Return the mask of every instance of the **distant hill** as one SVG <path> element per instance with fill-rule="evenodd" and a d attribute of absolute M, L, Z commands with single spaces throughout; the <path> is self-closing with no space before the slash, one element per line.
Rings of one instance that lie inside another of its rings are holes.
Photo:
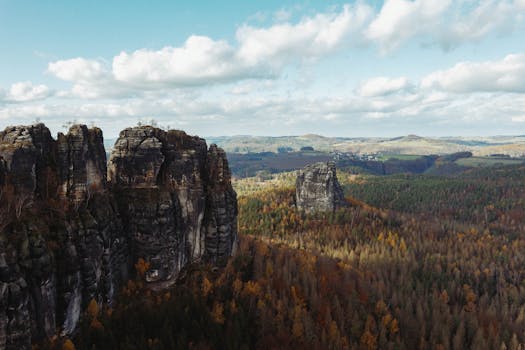
<path fill-rule="evenodd" d="M 332 138 L 311 134 L 299 136 L 282 136 L 278 137 L 256 136 L 242 136 L 220 137 L 210 137 L 206 138 L 208 143 L 215 143 L 227 152 L 240 153 L 278 152 L 279 148 L 284 147 L 290 147 L 294 151 L 298 151 L 303 147 L 313 147 L 316 151 L 329 152 L 334 150 L 334 145 L 343 142 L 351 142 L 351 138 Z"/>
<path fill-rule="evenodd" d="M 278 152 L 283 150 L 298 151 L 305 147 L 312 147 L 315 151 L 326 152 L 340 151 L 361 154 L 383 153 L 388 154 L 429 155 L 435 154 L 439 155 L 470 151 L 476 156 L 489 156 L 493 154 L 506 155 L 513 157 L 521 157 L 525 155 L 525 136 L 462 137 L 443 137 L 437 138 L 423 137 L 416 135 L 410 135 L 391 138 L 371 138 L 363 137 L 357 138 L 335 137 L 328 137 L 312 134 L 299 136 L 283 136 L 279 137 L 251 136 L 211 137 L 207 138 L 208 143 L 215 143 L 230 153 L 243 153 Z"/>

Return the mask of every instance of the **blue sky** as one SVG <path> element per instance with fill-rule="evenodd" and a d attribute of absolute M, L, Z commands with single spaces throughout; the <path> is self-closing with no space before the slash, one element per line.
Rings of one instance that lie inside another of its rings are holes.
<path fill-rule="evenodd" d="M 330 136 L 394 136 L 410 134 L 429 136 L 524 134 L 525 119 L 525 0 L 401 0 L 344 2 L 326 1 L 201 1 L 185 2 L 163 1 L 52 1 L 0 0 L 0 127 L 42 120 L 56 133 L 68 120 L 101 126 L 107 137 L 113 137 L 124 127 L 155 120 L 158 124 L 205 136 L 245 134 L 262 135 L 292 135 L 315 133 Z"/>

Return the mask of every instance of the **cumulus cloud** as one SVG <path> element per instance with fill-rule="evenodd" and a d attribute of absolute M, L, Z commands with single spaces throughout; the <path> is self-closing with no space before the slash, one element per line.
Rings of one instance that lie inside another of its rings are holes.
<path fill-rule="evenodd" d="M 366 37 L 373 43 L 377 43 L 383 52 L 391 51 L 412 38 L 420 36 L 420 42 L 439 45 L 445 49 L 450 49 L 466 42 L 478 40 L 493 32 L 511 31 L 516 24 L 522 21 L 525 5 L 523 0 L 490 0 L 468 1 L 434 0 L 386 0 L 378 14 L 365 30 Z"/>
<path fill-rule="evenodd" d="M 107 62 L 99 59 L 74 58 L 50 63 L 47 71 L 60 79 L 74 83 L 71 91 L 61 92 L 60 95 L 91 99 L 103 97 L 125 97 L 138 94 L 145 90 L 189 87 L 228 83 L 252 79 L 277 79 L 288 66 L 310 63 L 344 48 L 369 44 L 378 46 L 382 52 L 387 52 L 416 37 L 423 42 L 437 43 L 446 48 L 454 47 L 468 40 L 477 40 L 494 31 L 512 28 L 525 10 L 524 0 L 482 0 L 475 2 L 453 2 L 449 0 L 386 0 L 379 10 L 359 1 L 326 12 L 304 17 L 293 24 L 284 12 L 279 14 L 275 23 L 267 27 L 244 24 L 237 28 L 234 43 L 223 40 L 216 40 L 206 36 L 192 35 L 179 47 L 167 46 L 158 50 L 142 49 L 130 52 L 121 52 Z M 388 89 L 376 93 L 390 93 Z"/>
<path fill-rule="evenodd" d="M 433 29 L 440 24 L 440 20 L 445 12 L 451 4 L 451 0 L 417 0 L 413 1 L 405 0 L 386 0 L 378 15 L 372 22 L 365 32 L 367 36 L 371 41 L 376 42 L 385 50 L 390 50 L 397 47 L 408 39 L 423 32 L 428 33 Z"/>
<path fill-rule="evenodd" d="M 372 15 L 372 10 L 369 6 L 359 3 L 355 5 L 345 5 L 340 10 L 303 18 L 295 24 L 280 22 L 264 29 L 245 24 L 236 30 L 236 44 L 233 45 L 224 40 L 215 40 L 205 36 L 192 35 L 179 47 L 168 46 L 159 50 L 141 49 L 131 52 L 121 52 L 112 59 L 111 66 L 101 60 L 78 57 L 49 63 L 47 72 L 64 81 L 73 82 L 72 90 L 59 92 L 58 96 L 91 99 L 106 97 L 125 97 L 146 90 L 199 86 L 253 79 L 273 79 L 279 76 L 286 65 L 309 61 L 325 56 L 348 44 L 351 35 L 359 32 Z"/>
<path fill-rule="evenodd" d="M 6 102 L 26 102 L 44 99 L 51 96 L 52 92 L 50 88 L 43 84 L 37 85 L 33 85 L 33 83 L 29 81 L 22 82 L 13 83 L 8 91 L 0 89 L 0 100 L 4 100 Z"/>
<path fill-rule="evenodd" d="M 359 85 L 356 91 L 359 95 L 367 97 L 383 96 L 399 92 L 408 90 L 413 86 L 406 77 L 391 78 L 387 77 L 376 77 L 367 80 Z"/>
<path fill-rule="evenodd" d="M 143 49 L 130 53 L 122 52 L 113 59 L 113 74 L 116 80 L 133 84 L 154 84 L 191 85 L 204 84 L 216 81 L 224 81 L 237 79 L 244 75 L 249 75 L 245 64 L 236 60 L 235 51 L 226 41 L 216 41 L 204 36 L 193 36 L 189 37 L 182 47 L 166 47 L 157 51 Z"/>
<path fill-rule="evenodd" d="M 459 13 L 452 17 L 452 20 L 447 23 L 448 30 L 441 30 L 439 33 L 440 44 L 445 48 L 455 47 L 463 43 L 478 40 L 493 32 L 505 33 L 513 30 L 516 24 L 522 22 L 525 9 L 525 1 L 521 0 L 506 1 L 490 0 L 482 0 L 471 10 L 464 16 Z"/>
<path fill-rule="evenodd" d="M 76 82 L 91 82 L 103 78 L 108 74 L 104 66 L 103 62 L 96 60 L 92 60 L 79 57 L 74 59 L 61 60 L 49 63 L 48 68 L 48 72 L 54 75 L 58 78 L 62 80 Z"/>
<path fill-rule="evenodd" d="M 366 21 L 372 12 L 368 6 L 359 4 L 355 6 L 345 5 L 341 12 L 328 13 L 304 18 L 296 24 L 282 23 L 266 28 L 259 28 L 248 25 L 241 26 L 236 32 L 237 46 L 235 47 L 222 40 L 216 40 L 203 36 L 190 36 L 181 47 L 166 47 L 160 50 L 141 49 L 130 53 L 122 52 L 113 59 L 112 69 L 115 80 L 133 84 L 173 85 L 178 86 L 205 84 L 251 78 L 267 78 L 277 76 L 285 64 L 324 56 L 342 46 L 350 34 L 356 32 Z"/>
<path fill-rule="evenodd" d="M 476 62 L 461 62 L 449 69 L 431 73 L 422 79 L 421 86 L 427 88 L 441 89 L 447 91 L 459 93 L 480 92 L 517 92 L 521 93 L 525 92 L 525 54 L 513 54 L 505 57 L 501 60 L 496 61 Z"/>
<path fill-rule="evenodd" d="M 48 63 L 47 73 L 53 75 L 59 79 L 74 83 L 70 90 L 63 90 L 56 93 L 57 97 L 90 99 L 123 97 L 128 95 L 129 89 L 115 81 L 110 70 L 107 65 L 103 60 L 77 57 L 77 58 L 56 61 Z"/>
<path fill-rule="evenodd" d="M 57 92 L 56 96 L 64 98 L 77 98 L 86 99 L 131 97 L 137 93 L 136 87 L 120 82 L 115 79 L 111 70 L 105 61 L 98 59 L 79 58 L 55 61 L 48 64 L 47 73 L 65 81 L 72 82 L 73 84 L 70 90 L 62 90 Z"/>
<path fill-rule="evenodd" d="M 268 28 L 257 28 L 246 25 L 242 26 L 237 30 L 236 37 L 239 44 L 237 55 L 239 59 L 250 65 L 254 65 L 269 62 L 274 66 L 279 66 L 292 60 L 321 57 L 348 43 L 353 34 L 357 34 L 368 21 L 372 15 L 372 8 L 358 2 L 355 6 L 345 5 L 340 13 L 318 14 L 312 17 L 306 17 L 296 24 L 287 23 L 274 25 Z M 360 38 L 352 38 L 358 40 Z"/>
<path fill-rule="evenodd" d="M 478 121 L 485 126 L 496 121 L 507 126 L 523 121 L 525 94 L 508 94 L 525 92 L 525 54 L 510 55 L 499 60 L 483 62 L 461 62 L 447 69 L 430 73 L 414 84 L 406 77 L 375 77 L 365 80 L 354 89 L 344 87 L 326 97 L 313 80 L 314 88 L 297 90 L 286 76 L 292 72 L 311 69 L 309 65 L 340 50 L 366 45 L 387 54 L 409 41 L 438 45 L 447 49 L 502 31 L 513 30 L 525 10 L 525 0 L 487 0 L 454 2 L 450 0 L 386 0 L 382 6 L 376 9 L 360 1 L 293 21 L 285 12 L 277 14 L 272 25 L 244 24 L 237 28 L 234 40 L 230 41 L 195 35 L 190 36 L 179 46 L 121 52 L 106 59 L 71 58 L 48 63 L 47 73 L 70 84 L 67 90 L 55 92 L 44 85 L 21 82 L 0 91 L 0 119 L 8 120 L 39 117 L 44 120 L 75 119 L 88 123 L 96 115 L 102 127 L 117 128 L 122 124 L 133 124 L 139 119 L 156 118 L 160 123 L 179 126 L 199 134 L 258 133 L 273 134 L 283 125 L 294 126 L 294 132 L 335 130 L 340 136 L 366 126 L 372 129 L 418 125 L 449 125 Z M 332 81 L 320 81 L 323 87 Z M 52 96 L 52 101 L 39 101 Z M 325 78 L 313 75 L 312 80 Z M 218 120 L 223 131 L 217 130 Z"/>

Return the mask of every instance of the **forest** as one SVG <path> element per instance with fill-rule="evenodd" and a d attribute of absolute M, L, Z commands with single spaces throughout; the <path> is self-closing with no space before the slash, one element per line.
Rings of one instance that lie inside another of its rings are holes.
<path fill-rule="evenodd" d="M 344 349 L 523 349 L 525 341 L 525 188 L 525 169 L 522 165 L 492 168 L 481 168 L 453 177 L 417 175 L 368 176 L 358 177 L 340 174 L 349 206 L 330 213 L 305 215 L 294 208 L 295 194 L 291 181 L 274 182 L 257 190 L 253 182 L 249 191 L 238 191 L 240 244 L 237 254 L 221 269 L 201 264 L 191 266 L 177 285 L 168 291 L 156 292 L 149 290 L 143 280 L 148 263 L 139 260 L 136 264 L 136 277 L 127 283 L 113 307 L 100 306 L 93 300 L 84 312 L 81 330 L 74 339 L 52 339 L 34 348 L 46 349 Z"/>

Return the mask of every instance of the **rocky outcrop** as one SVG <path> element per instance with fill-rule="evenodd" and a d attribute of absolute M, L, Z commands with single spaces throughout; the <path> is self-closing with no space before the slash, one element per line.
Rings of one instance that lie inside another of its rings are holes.
<path fill-rule="evenodd" d="M 112 195 L 105 190 L 106 163 L 100 130 L 77 126 L 72 127 L 67 135 L 59 134 L 57 142 L 52 138 L 48 129 L 42 124 L 30 126 L 10 127 L 0 134 L 0 155 L 2 159 L 3 177 L 0 237 L 0 291 L 5 296 L 0 304 L 0 349 L 24 349 L 30 347 L 32 339 L 54 336 L 57 330 L 67 334 L 71 333 L 77 326 L 82 308 L 93 298 L 101 302 L 111 302 L 116 291 L 126 278 L 129 265 L 125 236 Z"/>
<path fill-rule="evenodd" d="M 173 281 L 182 268 L 192 261 L 204 259 L 216 262 L 230 255 L 237 235 L 236 220 L 237 209 L 235 193 L 231 187 L 229 171 L 224 153 L 212 145 L 208 152 L 205 140 L 200 138 L 188 136 L 183 131 L 166 131 L 147 126 L 126 129 L 122 131 L 112 151 L 108 169 L 109 178 L 114 187 L 124 222 L 125 230 L 129 233 L 133 259 L 143 258 L 150 263 L 151 267 L 146 276 L 148 281 Z"/>
<path fill-rule="evenodd" d="M 47 249 L 42 249 L 39 227 L 31 222 L 8 225 L 11 217 L 21 215 L 23 208 L 31 206 L 36 197 L 41 197 L 47 193 L 46 183 L 52 175 L 48 170 L 52 162 L 53 142 L 49 130 L 39 123 L 29 127 L 11 127 L 0 133 L 0 156 L 3 170 L 1 194 L 2 197 L 0 215 L 1 228 L 0 239 L 0 349 L 23 349 L 30 346 L 32 328 L 36 328 L 36 324 L 41 323 L 40 331 L 45 333 L 49 327 L 45 324 L 50 320 L 54 324 L 54 314 L 49 318 L 47 306 L 40 307 L 38 312 L 30 312 L 48 301 L 49 291 L 54 297 L 54 292 L 46 287 L 46 281 L 53 278 Z M 32 292 L 36 293 L 33 304 L 30 297 Z"/>
<path fill-rule="evenodd" d="M 50 169 L 55 160 L 55 143 L 51 136 L 49 129 L 42 124 L 37 124 L 32 126 L 22 127 L 9 127 L 0 133 L 0 156 L 3 160 L 9 179 L 10 184 L 16 189 L 19 194 L 44 197 L 49 193 L 49 189 L 53 187 L 53 179 Z"/>
<path fill-rule="evenodd" d="M 77 125 L 54 140 L 43 123 L 31 126 L 10 127 L 0 134 L 0 343 L 0 349 L 29 349 L 33 340 L 52 336 L 57 333 L 70 334 L 76 329 L 82 311 L 92 299 L 110 304 L 121 286 L 129 277 L 137 258 L 144 258 L 152 267 L 147 273 L 148 281 L 171 282 L 190 261 L 203 260 L 220 263 L 232 253 L 237 238 L 236 218 L 237 210 L 235 193 L 230 185 L 230 175 L 224 152 L 213 145 L 208 151 L 205 141 L 178 131 L 165 132 L 151 127 L 140 127 L 123 130 L 117 142 L 107 169 L 101 129 Z"/>
<path fill-rule="evenodd" d="M 331 162 L 322 162 L 311 164 L 298 171 L 298 175 L 296 181 L 296 204 L 298 209 L 308 213 L 315 212 L 325 212 L 334 211 L 338 208 L 346 205 L 346 203 L 342 189 L 337 179 L 335 163 Z"/>
<path fill-rule="evenodd" d="M 66 136 L 59 132 L 57 141 L 58 153 L 58 168 L 60 179 L 59 195 L 68 198 L 69 201 L 78 204 L 84 202 L 92 193 L 105 189 L 106 183 L 107 166 L 106 155 L 103 143 L 102 131 L 97 128 L 88 129 L 85 125 L 73 125 Z"/>
<path fill-rule="evenodd" d="M 212 261 L 216 263 L 224 262 L 229 256 L 234 254 L 237 244 L 237 205 L 236 194 L 231 185 L 231 175 L 225 152 L 215 145 L 211 145 L 208 154 L 209 180 L 207 184 L 207 192 L 208 196 L 205 219 L 205 238 L 206 256 Z"/>

